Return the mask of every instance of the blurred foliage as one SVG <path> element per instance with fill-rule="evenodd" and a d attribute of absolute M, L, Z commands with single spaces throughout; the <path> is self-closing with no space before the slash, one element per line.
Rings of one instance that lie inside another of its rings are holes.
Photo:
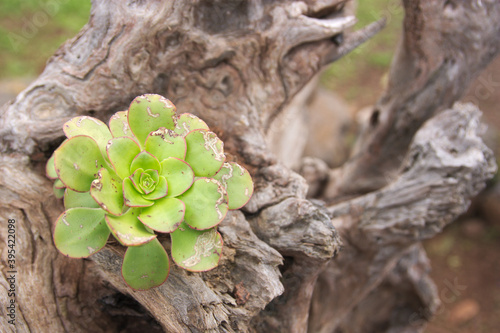
<path fill-rule="evenodd" d="M 63 42 L 72 37 L 81 29 L 88 20 L 90 11 L 90 0 L 1 0 L 0 5 L 0 78 L 21 77 L 31 77 L 39 75 L 43 70 L 47 60 Z M 401 31 L 401 23 L 404 11 L 399 0 L 359 0 L 357 12 L 358 21 L 355 30 L 384 17 L 387 19 L 387 27 L 371 40 L 364 44 L 326 69 L 322 76 L 322 83 L 330 89 L 337 90 L 349 101 L 358 105 L 369 104 L 379 95 L 384 83 L 384 73 L 388 68 Z"/>
<path fill-rule="evenodd" d="M 385 17 L 387 21 L 386 27 L 374 37 L 356 49 L 327 68 L 321 76 L 321 81 L 327 88 L 337 91 L 350 102 L 358 106 L 372 103 L 379 95 L 387 79 L 384 74 L 388 71 L 402 28 L 402 20 L 405 12 L 400 0 L 358 0 L 357 15 L 358 22 L 354 28 L 356 30 Z"/>
<path fill-rule="evenodd" d="M 72 37 L 87 23 L 90 12 L 90 0 L 1 0 L 0 5 L 0 78 L 19 77 L 32 77 L 41 73 L 47 60 L 63 42 Z"/>

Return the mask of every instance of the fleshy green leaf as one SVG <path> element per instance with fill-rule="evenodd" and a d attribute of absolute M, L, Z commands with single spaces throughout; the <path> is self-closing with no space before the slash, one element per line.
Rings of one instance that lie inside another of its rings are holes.
<path fill-rule="evenodd" d="M 53 192 L 56 198 L 59 199 L 63 198 L 65 191 L 65 189 L 59 189 L 55 187 L 55 183 L 53 186 Z"/>
<path fill-rule="evenodd" d="M 54 232 L 54 242 L 57 248 L 61 253 L 70 257 L 79 258 L 84 258 L 89 256 L 98 251 L 105 246 L 107 240 L 110 232 L 104 220 L 105 213 L 102 209 L 88 208 L 71 208 L 62 213 L 56 222 Z"/>
<path fill-rule="evenodd" d="M 156 187 L 153 192 L 143 195 L 143 199 L 144 198 L 148 200 L 156 200 L 162 198 L 166 196 L 168 191 L 168 186 L 165 177 L 161 176 L 160 176 L 156 185 Z"/>
<path fill-rule="evenodd" d="M 76 192 L 70 189 L 66 189 L 64 196 L 64 205 L 66 209 L 74 208 L 79 207 L 96 208 L 100 208 L 99 204 L 92 197 L 89 192 Z"/>
<path fill-rule="evenodd" d="M 211 228 L 220 223 L 228 211 L 227 198 L 225 190 L 221 184 L 214 179 L 204 178 L 200 178 L 195 181 L 188 191 L 187 191 L 178 198 L 186 204 L 185 222 L 195 229 L 201 230 Z"/>
<path fill-rule="evenodd" d="M 201 231 L 191 229 L 186 223 L 182 223 L 171 235 L 172 245 L 172 257 L 177 265 L 187 270 L 196 272 L 209 270 L 217 266 L 221 256 L 223 242 L 220 234 L 213 228 Z"/>
<path fill-rule="evenodd" d="M 191 166 L 196 176 L 201 177 L 211 177 L 218 172 L 225 160 L 225 156 L 223 150 L 223 143 L 217 136 L 215 133 L 205 130 L 194 130 L 187 134 L 186 137 L 187 149 L 185 161 Z"/>
<path fill-rule="evenodd" d="M 128 122 L 131 130 L 138 139 L 139 143 L 143 148 L 147 137 L 150 133 L 157 130 L 162 127 L 173 130 L 175 123 L 175 107 L 171 101 L 159 95 L 147 94 L 138 97 L 133 100 L 128 111 Z"/>
<path fill-rule="evenodd" d="M 179 159 L 175 158 L 168 158 L 161 163 L 161 167 L 162 171 L 161 175 L 165 177 L 167 181 L 168 185 L 168 190 L 167 197 L 175 197 L 183 193 L 190 188 L 194 180 L 194 173 L 190 166 L 185 162 Z"/>
<path fill-rule="evenodd" d="M 173 131 L 165 128 L 161 128 L 156 131 L 151 132 L 148 137 L 145 144 L 145 149 L 157 158 L 160 162 L 169 157 L 174 157 L 184 159 L 186 152 L 186 142 L 183 136 L 178 135 Z"/>
<path fill-rule="evenodd" d="M 244 206 L 250 199 L 253 193 L 253 182 L 249 172 L 238 164 L 233 162 L 226 162 L 218 173 L 213 178 L 219 181 L 225 188 L 227 192 L 228 202 L 228 209 L 238 209 Z"/>
<path fill-rule="evenodd" d="M 108 157 L 116 172 L 119 177 L 123 179 L 131 175 L 130 168 L 131 164 L 134 159 L 140 152 L 140 148 L 138 144 L 133 139 L 126 137 L 119 137 L 113 139 L 109 141 L 107 148 Z"/>
<path fill-rule="evenodd" d="M 210 130 L 208 126 L 204 121 L 192 114 L 188 113 L 183 113 L 178 117 L 177 124 L 174 130 L 177 134 L 184 136 L 191 131 L 198 129 Z"/>
<path fill-rule="evenodd" d="M 96 142 L 88 136 L 75 136 L 63 143 L 55 152 L 55 168 L 60 180 L 70 189 L 80 192 L 88 192 L 92 181 L 97 178 L 97 172 L 103 167 L 107 165 Z"/>
<path fill-rule="evenodd" d="M 165 282 L 169 273 L 169 263 L 168 256 L 165 250 L 158 240 L 155 239 L 141 246 L 129 247 L 125 254 L 122 267 L 122 275 L 126 283 L 132 288 L 136 290 L 145 290 L 159 286 Z"/>
<path fill-rule="evenodd" d="M 140 210 L 136 209 L 129 209 L 128 212 L 120 216 L 106 215 L 106 221 L 111 231 L 117 240 L 124 246 L 134 246 L 141 245 L 150 241 L 157 236 L 153 233 L 149 232 L 138 218 Z"/>
<path fill-rule="evenodd" d="M 145 171 L 141 168 L 139 168 L 134 171 L 134 172 L 129 178 L 132 182 L 132 183 L 135 188 L 139 193 L 144 194 L 144 193 L 140 185 L 140 180 L 141 176 L 144 172 Z"/>
<path fill-rule="evenodd" d="M 146 207 L 150 206 L 154 204 L 154 202 L 143 198 L 142 194 L 137 191 L 129 177 L 123 180 L 123 193 L 125 205 L 132 207 Z"/>
<path fill-rule="evenodd" d="M 52 154 L 52 155 L 47 162 L 46 167 L 46 175 L 49 179 L 53 179 L 53 180 L 58 178 L 58 176 L 55 169 L 54 158 L 54 154 Z"/>
<path fill-rule="evenodd" d="M 110 119 L 109 124 L 109 128 L 113 137 L 116 138 L 125 136 L 130 137 L 134 136 L 129 126 L 127 116 L 127 111 L 122 111 L 115 113 Z"/>
<path fill-rule="evenodd" d="M 106 146 L 109 140 L 113 138 L 110 131 L 106 124 L 98 119 L 92 117 L 84 116 L 79 116 L 81 117 L 76 117 L 70 120 L 63 125 L 63 129 L 66 136 L 70 138 L 81 135 L 85 135 L 91 137 L 96 142 L 100 149 L 103 156 L 107 156 L 106 153 Z"/>
<path fill-rule="evenodd" d="M 140 175 L 139 184 L 144 193 L 144 194 L 148 194 L 152 192 L 156 187 L 159 178 L 157 170 L 153 170 L 149 169 L 151 170 L 146 170 Z"/>
<path fill-rule="evenodd" d="M 155 231 L 167 233 L 173 232 L 180 224 L 183 220 L 185 211 L 185 206 L 183 202 L 176 198 L 163 198 L 156 201 L 154 205 L 148 208 L 144 208 L 138 218 L 147 226 Z"/>
<path fill-rule="evenodd" d="M 132 173 L 139 168 L 141 168 L 144 170 L 152 169 L 153 170 L 160 170 L 160 164 L 156 158 L 150 153 L 146 151 L 143 151 L 137 155 L 132 162 L 130 166 L 130 173 Z"/>
<path fill-rule="evenodd" d="M 56 179 L 54 183 L 54 188 L 59 189 L 64 189 L 66 187 L 63 182 L 59 179 Z"/>
<path fill-rule="evenodd" d="M 121 215 L 123 210 L 124 201 L 123 196 L 122 181 L 117 175 L 110 173 L 107 169 L 103 168 L 98 171 L 98 179 L 94 180 L 91 185 L 90 194 L 101 207 L 103 209 L 109 213 L 115 215 Z"/>

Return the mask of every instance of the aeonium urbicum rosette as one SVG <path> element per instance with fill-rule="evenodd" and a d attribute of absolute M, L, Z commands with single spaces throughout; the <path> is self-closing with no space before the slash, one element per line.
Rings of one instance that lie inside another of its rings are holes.
<path fill-rule="evenodd" d="M 123 260 L 122 275 L 128 285 L 137 290 L 144 290 L 161 285 L 167 278 L 169 270 L 169 261 L 167 253 L 157 238 L 157 233 L 169 233 L 171 238 L 171 255 L 177 265 L 189 271 L 207 271 L 218 265 L 222 249 L 222 238 L 215 228 L 224 218 L 228 210 L 241 208 L 250 198 L 253 192 L 253 182 L 248 171 L 235 162 L 226 162 L 222 142 L 200 118 L 188 113 L 177 115 L 173 104 L 162 96 L 149 94 L 137 97 L 131 104 L 129 110 L 118 112 L 110 118 L 109 127 L 98 119 L 84 116 L 74 118 L 63 125 L 66 139 L 47 162 L 47 176 L 55 180 L 54 189 L 56 196 L 64 198 L 65 212 L 60 215 L 56 222 L 54 232 L 54 242 L 60 252 L 70 257 L 85 258 L 102 249 L 106 243 L 110 233 L 123 245 L 128 247 Z"/>

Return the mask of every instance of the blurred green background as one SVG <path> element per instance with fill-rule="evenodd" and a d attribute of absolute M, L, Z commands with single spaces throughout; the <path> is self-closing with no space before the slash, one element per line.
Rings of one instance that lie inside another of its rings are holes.
<path fill-rule="evenodd" d="M 1 0 L 0 5 L 0 79 L 16 77 L 35 77 L 43 71 L 47 60 L 65 40 L 74 36 L 85 24 L 88 20 L 90 12 L 90 0 Z"/>
<path fill-rule="evenodd" d="M 0 5 L 0 80 L 8 78 L 21 77 L 34 78 L 43 71 L 46 61 L 64 41 L 75 36 L 88 20 L 91 5 L 89 0 L 1 0 Z M 338 90 L 347 100 L 361 104 L 369 104 L 378 96 L 382 85 L 381 78 L 389 66 L 399 33 L 403 12 L 399 0 L 358 0 L 358 21 L 356 29 L 384 17 L 389 21 L 384 31 L 327 69 L 322 76 L 322 83 L 327 87 L 333 90 Z"/>

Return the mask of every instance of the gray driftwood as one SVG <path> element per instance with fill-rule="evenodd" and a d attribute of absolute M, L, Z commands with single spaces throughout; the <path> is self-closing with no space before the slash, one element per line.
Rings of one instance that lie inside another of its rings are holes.
<path fill-rule="evenodd" d="M 133 332 L 137 330 L 177 332 L 371 332 L 375 328 L 389 332 L 420 332 L 439 303 L 428 273 L 429 265 L 419 240 L 433 236 L 467 208 L 468 201 L 495 172 L 494 157 L 480 139 L 479 111 L 472 105 L 453 105 L 470 81 L 499 51 L 500 12 L 493 0 L 441 1 L 404 1 L 406 12 L 404 37 L 391 72 L 391 84 L 376 108 L 360 139 L 354 158 L 338 170 L 328 171 L 322 162 L 309 159 L 303 166 L 307 180 L 315 186 L 329 182 L 323 200 L 308 200 L 306 179 L 279 163 L 265 144 L 294 96 L 327 64 L 338 59 L 377 32 L 383 25 L 382 21 L 355 32 L 349 29 L 355 22 L 342 0 L 300 1 L 102 1 L 95 0 L 89 22 L 76 37 L 62 45 L 39 78 L 13 100 L 0 108 L 0 216 L 4 226 L 0 231 L 2 244 L 0 302 L 7 303 L 6 220 L 16 219 L 17 311 L 16 326 L 9 325 L 2 305 L 0 322 L 1 332 Z M 125 108 L 136 95 L 157 92 L 172 100 L 180 111 L 199 115 L 225 140 L 228 157 L 247 165 L 256 183 L 254 198 L 243 210 L 229 214 L 219 227 L 225 246 L 220 267 L 205 273 L 188 273 L 174 267 L 166 284 L 149 292 L 134 292 L 125 286 L 119 273 L 123 248 L 112 242 L 90 260 L 72 260 L 59 255 L 52 243 L 52 224 L 64 207 L 51 194 L 51 182 L 45 178 L 43 168 L 47 158 L 62 140 L 62 124 L 74 115 L 90 114 L 106 121 L 113 112 Z"/>

